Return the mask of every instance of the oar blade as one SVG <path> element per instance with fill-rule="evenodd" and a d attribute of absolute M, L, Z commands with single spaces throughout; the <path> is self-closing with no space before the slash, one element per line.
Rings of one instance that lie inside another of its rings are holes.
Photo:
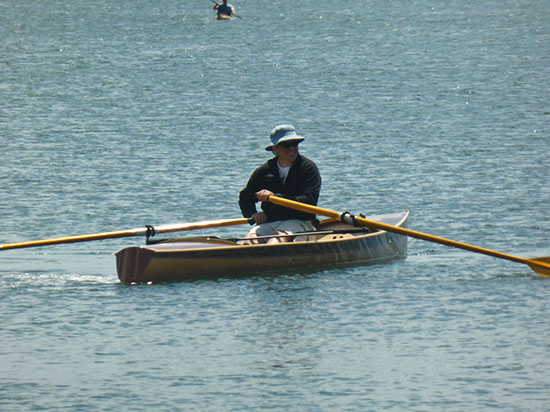
<path fill-rule="evenodd" d="M 550 257 L 539 257 L 532 259 L 528 259 L 526 263 L 528 264 L 530 268 L 538 274 L 543 277 L 550 277 Z"/>

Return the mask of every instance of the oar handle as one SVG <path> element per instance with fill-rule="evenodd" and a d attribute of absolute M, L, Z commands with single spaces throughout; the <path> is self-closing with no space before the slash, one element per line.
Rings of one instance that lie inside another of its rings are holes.
<path fill-rule="evenodd" d="M 246 224 L 254 224 L 254 220 L 251 218 L 242 218 L 240 219 L 223 220 L 213 221 L 208 221 L 192 223 L 183 224 L 179 224 L 159 226 L 154 228 L 154 233 L 166 233 L 179 231 L 183 231 L 203 229 L 232 226 Z"/>

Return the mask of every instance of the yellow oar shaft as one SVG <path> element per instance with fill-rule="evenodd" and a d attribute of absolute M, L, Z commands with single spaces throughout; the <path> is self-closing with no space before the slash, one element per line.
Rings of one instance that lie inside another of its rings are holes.
<path fill-rule="evenodd" d="M 0 250 L 36 247 L 60 244 L 69 243 L 73 243 L 90 241 L 116 238 L 134 236 L 145 234 L 146 229 L 135 229 L 125 231 L 109 232 L 93 234 L 48 239 L 33 241 L 28 241 L 24 242 L 0 245 Z M 138 231 L 143 230 L 142 234 Z"/>
<path fill-rule="evenodd" d="M 211 221 L 160 226 L 155 228 L 151 227 L 100 233 L 48 239 L 7 244 L 0 245 L 0 250 L 46 246 L 59 244 L 72 243 L 100 240 L 135 236 L 146 235 L 149 230 L 152 235 L 158 233 L 163 233 L 211 228 L 238 225 L 250 223 L 250 219 L 238 219 Z"/>
<path fill-rule="evenodd" d="M 502 253 L 487 249 L 419 232 L 374 221 L 359 217 L 355 217 L 345 213 L 333 211 L 302 203 L 274 196 L 269 196 L 269 202 L 286 207 L 305 212 L 339 219 L 347 223 L 351 223 L 355 222 L 363 226 L 380 229 L 399 234 L 437 243 L 462 249 L 495 257 L 526 264 L 542 276 L 550 276 L 550 264 L 540 259 L 546 259 L 548 258 L 527 259 Z"/>

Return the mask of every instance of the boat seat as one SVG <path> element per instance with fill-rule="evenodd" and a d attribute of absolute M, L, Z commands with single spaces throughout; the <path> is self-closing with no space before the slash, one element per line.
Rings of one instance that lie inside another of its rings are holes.
<path fill-rule="evenodd" d="M 320 242 L 335 240 L 340 239 L 344 239 L 356 237 L 352 234 L 348 233 L 343 233 L 345 234 L 331 234 L 320 237 L 317 241 Z"/>

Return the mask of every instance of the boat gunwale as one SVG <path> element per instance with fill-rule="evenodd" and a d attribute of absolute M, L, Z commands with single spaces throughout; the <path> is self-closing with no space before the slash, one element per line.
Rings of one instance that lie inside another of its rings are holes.
<path fill-rule="evenodd" d="M 370 237 L 380 236 L 389 233 L 384 230 L 376 230 L 378 231 L 362 234 L 358 234 L 351 237 L 345 237 L 325 240 L 319 243 L 319 239 L 313 241 L 304 241 L 267 244 L 245 245 L 235 243 L 224 246 L 210 247 L 201 247 L 182 249 L 173 248 L 171 249 L 156 249 L 155 246 L 160 245 L 167 245 L 171 243 L 175 244 L 179 243 L 190 243 L 189 240 L 198 239 L 225 242 L 232 242 L 229 240 L 211 237 L 174 239 L 173 241 L 168 240 L 164 243 L 160 243 L 153 245 L 138 246 L 139 248 L 150 251 L 156 254 L 190 253 L 197 252 L 221 251 L 233 249 L 260 249 L 276 247 L 288 247 L 310 245 L 321 243 L 325 244 L 353 242 Z M 407 209 L 401 213 L 401 219 L 393 226 L 400 227 L 406 222 L 411 212 Z M 334 222 L 340 222 L 334 218 Z"/>

